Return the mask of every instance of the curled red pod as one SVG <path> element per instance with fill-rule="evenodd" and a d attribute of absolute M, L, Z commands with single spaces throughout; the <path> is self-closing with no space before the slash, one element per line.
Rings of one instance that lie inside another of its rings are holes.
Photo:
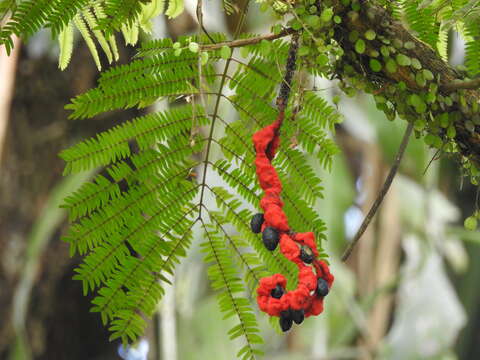
<path fill-rule="evenodd" d="M 278 175 L 271 162 L 274 157 L 280 143 L 279 138 L 279 131 L 283 117 L 282 110 L 278 119 L 273 123 L 260 130 L 253 135 L 253 141 L 256 152 L 256 171 L 260 185 L 264 193 L 259 205 L 264 210 L 261 227 L 264 244 L 269 251 L 276 251 L 278 242 L 280 251 L 287 259 L 295 263 L 298 268 L 297 288 L 287 291 L 287 280 L 283 274 L 277 274 L 261 279 L 257 292 L 257 302 L 260 309 L 270 315 L 279 317 L 282 330 L 288 331 L 294 322 L 300 324 L 304 317 L 319 315 L 323 310 L 323 304 L 324 298 L 332 285 L 334 278 L 325 262 L 318 259 L 319 254 L 317 249 L 313 232 L 295 233 L 290 229 L 287 217 L 283 210 L 283 202 L 281 198 L 282 185 Z"/>
<path fill-rule="evenodd" d="M 287 290 L 287 281 L 284 275 L 276 274 L 261 279 L 257 291 L 257 302 L 260 309 L 270 315 L 279 317 L 280 328 L 284 331 L 288 331 L 294 323 L 299 324 L 307 317 L 320 314 L 323 310 L 323 302 L 333 283 L 334 278 L 325 262 L 320 259 L 313 232 L 295 233 L 290 229 L 287 217 L 283 210 L 283 202 L 281 198 L 282 184 L 272 162 L 280 144 L 279 132 L 283 122 L 294 73 L 299 39 L 298 35 L 293 35 L 286 66 L 286 73 L 280 88 L 277 104 L 279 111 L 277 119 L 271 124 L 257 131 L 253 136 L 253 142 L 256 154 L 255 163 L 258 180 L 264 194 L 260 202 L 260 206 L 263 210 L 263 214 L 256 214 L 251 223 L 252 230 L 255 234 L 261 229 L 263 245 L 270 251 L 275 251 L 279 248 L 283 256 L 297 265 L 298 271 L 298 281 L 295 289 Z"/>

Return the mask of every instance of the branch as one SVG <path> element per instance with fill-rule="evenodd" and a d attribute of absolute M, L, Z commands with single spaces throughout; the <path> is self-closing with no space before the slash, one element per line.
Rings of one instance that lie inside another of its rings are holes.
<path fill-rule="evenodd" d="M 198 23 L 201 30 L 202 30 L 212 43 L 215 43 L 214 39 L 212 38 L 204 26 L 203 19 L 203 10 L 202 12 L 203 6 L 203 0 L 199 0 L 197 1 L 196 14 Z"/>
<path fill-rule="evenodd" d="M 403 44 L 408 42 L 414 45 L 408 48 L 403 47 L 400 52 L 407 57 L 419 59 L 424 70 L 428 70 L 435 75 L 440 95 L 447 96 L 456 88 L 463 89 L 466 106 L 455 100 L 451 105 L 444 104 L 437 100 L 437 110 L 431 110 L 434 117 L 441 113 L 460 113 L 462 118 L 453 123 L 457 134 L 453 140 L 457 146 L 457 159 L 464 161 L 465 157 L 480 169 L 480 126 L 473 127 L 469 126 L 478 113 L 475 109 L 474 104 L 480 101 L 479 80 L 456 83 L 463 77 L 460 73 L 443 60 L 437 52 L 427 44 L 414 37 L 402 23 L 393 18 L 389 12 L 377 1 L 363 1 L 357 16 L 349 16 L 351 8 L 343 5 L 342 0 L 334 0 L 335 13 L 342 18 L 342 22 L 335 27 L 334 38 L 345 51 L 341 62 L 354 68 L 354 72 L 358 78 L 369 84 L 373 89 L 382 87 L 382 85 L 404 83 L 411 94 L 424 92 L 428 90 L 417 83 L 411 68 L 407 66 L 399 66 L 395 72 L 389 72 L 384 68 L 379 72 L 371 71 L 368 64 L 370 51 L 378 49 L 383 42 L 379 39 L 367 42 L 367 48 L 363 55 L 356 53 L 353 43 L 349 41 L 349 34 L 353 31 L 363 34 L 370 29 L 392 42 L 397 40 Z M 396 107 L 404 107 L 403 100 L 384 92 L 382 95 Z M 341 79 L 348 78 L 353 75 L 341 67 L 336 69 L 337 77 Z M 438 130 L 428 121 L 425 129 L 427 133 L 438 134 Z M 411 116 L 416 116 L 413 110 Z"/>
<path fill-rule="evenodd" d="M 465 81 L 456 81 L 442 86 L 441 89 L 442 90 L 446 92 L 452 92 L 461 89 L 479 89 L 480 87 L 480 78 L 476 78 L 476 79 Z"/>
<path fill-rule="evenodd" d="M 223 42 L 218 43 L 214 44 L 205 44 L 200 46 L 200 50 L 216 50 L 222 48 L 223 46 L 227 46 L 231 48 L 241 47 L 249 45 L 257 44 L 263 40 L 272 41 L 292 34 L 298 32 L 290 28 L 288 28 L 277 34 L 268 34 L 256 37 L 249 38 Z"/>
<path fill-rule="evenodd" d="M 205 187 L 207 186 L 206 181 L 207 172 L 208 168 L 208 162 L 210 154 L 210 150 L 213 138 L 214 130 L 216 122 L 220 104 L 221 96 L 217 96 L 214 107 L 212 118 L 212 122 L 210 126 L 209 134 L 207 140 L 207 146 L 205 154 L 205 161 L 203 169 L 203 178 L 200 184 L 202 186 L 199 203 L 200 204 L 198 217 L 203 223 L 202 216 L 202 204 L 203 206 Z M 224 86 L 226 84 L 228 71 L 231 61 L 232 57 L 230 56 L 226 61 L 221 79 L 220 81 L 218 93 L 221 94 Z M 248 6 L 250 0 L 246 0 L 243 9 L 242 13 L 233 37 L 236 38 L 239 36 L 242 25 L 246 18 L 246 13 Z M 215 47 L 220 45 L 222 44 L 213 44 L 209 46 Z M 205 48 L 201 48 L 201 50 L 206 50 Z M 235 40 L 231 42 L 235 42 Z"/>
<path fill-rule="evenodd" d="M 378 195 L 369 211 L 357 232 L 349 245 L 343 254 L 341 258 L 342 262 L 346 262 L 350 256 L 354 248 L 368 227 L 376 213 L 383 200 L 389 189 L 396 174 L 405 151 L 409 141 L 409 139 L 413 129 L 413 122 L 409 122 L 398 151 L 393 164 L 387 177 Z"/>

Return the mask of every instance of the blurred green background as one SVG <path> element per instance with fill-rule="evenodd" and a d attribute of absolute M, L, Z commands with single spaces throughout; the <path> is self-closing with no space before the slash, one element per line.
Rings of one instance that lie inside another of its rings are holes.
<path fill-rule="evenodd" d="M 333 135 L 343 152 L 336 157 L 331 173 L 326 173 L 312 161 L 323 180 L 326 197 L 317 203 L 317 209 L 329 227 L 327 249 L 336 279 L 323 315 L 309 320 L 285 335 L 276 333 L 263 313 L 258 313 L 265 342 L 265 359 L 480 359 L 480 290 L 477 286 L 480 275 L 480 234 L 463 230 L 463 220 L 477 208 L 478 191 L 464 179 L 456 162 L 426 149 L 421 139 L 411 139 L 399 172 L 378 214 L 346 265 L 338 260 L 378 192 L 399 146 L 406 124 L 398 119 L 390 123 L 378 109 L 370 97 L 360 94 L 353 98 L 344 97 L 330 80 L 315 79 L 315 86 L 329 100 L 340 95 L 338 107 L 345 119 Z M 197 244 L 178 268 L 173 285 L 167 293 L 145 337 L 136 349 L 123 349 L 118 342 L 110 342 L 99 316 L 89 312 L 91 298 L 83 298 L 80 284 L 71 280 L 78 258 L 70 258 L 67 245 L 59 240 L 66 227 L 66 213 L 58 207 L 63 198 L 93 174 L 86 173 L 64 178 L 58 152 L 79 140 L 136 115 L 136 110 L 116 112 L 83 122 L 69 121 L 63 107 L 70 98 L 94 85 L 98 72 L 85 44 L 78 40 L 70 67 L 62 73 L 57 67 L 58 46 L 47 31 L 41 31 L 26 44 L 20 44 L 10 59 L 0 48 L 0 130 L 0 176 L 0 359 L 166 359 L 171 360 L 234 359 L 240 344 L 228 339 L 229 322 L 222 320 L 214 294 L 209 286 Z M 154 37 L 176 36 L 196 32 L 195 3 L 188 0 L 184 14 L 173 21 L 160 16 L 154 23 Z M 235 27 L 238 17 L 224 15 L 220 2 L 207 2 L 204 20 L 209 31 L 229 31 Z M 273 18 L 252 4 L 244 31 L 261 33 L 269 30 Z M 452 43 L 451 58 L 461 64 L 462 44 Z M 120 46 L 122 64 L 134 53 L 131 47 Z M 235 116 L 225 109 L 225 116 Z"/>

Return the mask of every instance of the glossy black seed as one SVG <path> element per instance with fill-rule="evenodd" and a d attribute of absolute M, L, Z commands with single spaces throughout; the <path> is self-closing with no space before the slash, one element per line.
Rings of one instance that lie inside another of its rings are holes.
<path fill-rule="evenodd" d="M 257 234 L 261 232 L 261 228 L 263 224 L 264 220 L 264 214 L 260 213 L 258 213 L 254 215 L 251 220 L 250 225 L 252 232 Z"/>
<path fill-rule="evenodd" d="M 277 284 L 275 288 L 271 290 L 271 296 L 277 299 L 281 298 L 284 293 L 284 289 L 279 285 Z"/>
<path fill-rule="evenodd" d="M 300 254 L 300 257 L 303 262 L 309 264 L 313 262 L 314 258 L 314 256 L 310 248 L 303 246 L 302 246 Z"/>
<path fill-rule="evenodd" d="M 300 324 L 303 322 L 304 318 L 304 310 L 302 309 L 298 310 L 291 310 L 291 316 L 293 320 L 296 324 Z"/>
<path fill-rule="evenodd" d="M 278 232 L 275 228 L 271 227 L 266 227 L 263 232 L 262 235 L 262 239 L 265 246 L 268 250 L 273 251 L 277 247 L 279 240 L 279 236 Z"/>
<path fill-rule="evenodd" d="M 318 296 L 324 297 L 329 293 L 329 289 L 328 284 L 323 278 L 318 278 L 316 292 Z"/>
<path fill-rule="evenodd" d="M 290 311 L 284 311 L 282 312 L 281 312 L 279 321 L 282 331 L 284 332 L 288 331 L 292 327 L 293 321 L 293 320 L 290 316 Z"/>

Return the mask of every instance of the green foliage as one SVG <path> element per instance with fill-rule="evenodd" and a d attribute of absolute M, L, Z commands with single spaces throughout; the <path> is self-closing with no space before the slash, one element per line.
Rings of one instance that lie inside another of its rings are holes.
<path fill-rule="evenodd" d="M 248 360 L 261 353 L 257 346 L 262 343 L 251 301 L 245 294 L 254 293 L 260 277 L 277 272 L 285 273 L 292 288 L 296 282 L 296 267 L 277 252 L 266 251 L 259 237 L 251 232 L 249 225 L 253 209 L 258 207 L 261 195 L 256 178 L 251 140 L 252 133 L 275 119 L 278 110 L 271 104 L 283 75 L 287 44 L 279 40 L 269 43 L 268 52 L 263 44 L 249 46 L 250 60 L 231 62 L 231 71 L 222 75 L 214 68 L 225 61 L 225 48 L 205 52 L 202 45 L 211 41 L 205 37 L 182 37 L 174 44 L 170 39 L 156 40 L 142 45 L 135 59 L 128 64 L 114 67 L 100 74 L 97 87 L 75 97 L 67 107 L 75 119 L 91 117 L 110 110 L 135 107 L 143 108 L 162 98 L 170 103 L 168 109 L 145 114 L 81 142 L 62 152 L 61 157 L 66 161 L 65 174 L 105 167 L 93 180 L 65 199 L 63 207 L 68 208 L 72 224 L 64 240 L 70 243 L 72 254 L 79 253 L 85 257 L 74 278 L 83 282 L 84 293 L 95 292 L 92 311 L 99 313 L 112 332 L 112 339 L 119 338 L 124 342 L 133 341 L 142 334 L 146 325 L 145 317 L 151 316 L 163 294 L 163 284 L 190 247 L 193 231 L 203 231 L 203 248 L 213 289 L 217 291 L 220 310 L 228 317 L 236 317 L 237 323 L 229 333 L 232 339 L 242 337 L 245 343 L 237 355 Z M 298 231 L 315 231 L 320 250 L 326 226 L 312 207 L 324 195 L 321 183 L 310 162 L 315 161 L 330 169 L 337 148 L 327 134 L 340 120 L 338 113 L 314 91 L 304 89 L 302 97 L 293 99 L 287 109 L 287 120 L 282 128 L 282 143 L 274 163 L 284 184 L 283 198 L 291 226 Z M 225 121 L 222 108 L 234 108 L 239 115 L 236 121 Z M 208 179 L 215 172 L 221 180 L 221 185 L 213 186 Z M 214 41 L 223 41 L 225 36 L 212 34 Z M 198 44 L 198 51 L 191 52 L 192 43 Z M 239 235 L 228 229 L 233 225 Z M 299 90 L 302 84 L 294 83 Z"/>
<path fill-rule="evenodd" d="M 74 35 L 73 30 L 73 26 L 69 23 L 62 31 L 59 36 L 58 40 L 59 40 L 60 49 L 59 60 L 59 67 L 62 71 L 67 67 L 71 59 L 73 48 L 73 37 Z"/>
<path fill-rule="evenodd" d="M 447 59 L 447 52 L 449 36 L 449 31 L 454 30 L 460 33 L 466 43 L 466 57 L 465 64 L 470 76 L 477 76 L 480 72 L 480 42 L 479 44 L 480 31 L 478 25 L 480 18 L 480 3 L 474 0 L 432 1 L 410 0 L 403 0 L 400 2 L 391 2 L 397 14 L 403 14 L 411 29 L 417 34 L 419 38 L 427 43 L 439 52 L 443 59 Z"/>
<path fill-rule="evenodd" d="M 404 14 L 408 23 L 417 34 L 419 38 L 429 44 L 432 48 L 436 48 L 437 42 L 438 41 L 439 25 L 434 14 L 434 10 L 428 7 L 423 6 L 424 2 L 421 0 L 404 0 L 402 2 Z"/>
<path fill-rule="evenodd" d="M 83 255 L 83 261 L 76 270 L 75 279 L 81 281 L 85 294 L 94 293 L 93 308 L 112 331 L 112 338 L 128 342 L 138 338 L 163 295 L 168 276 L 189 250 L 195 234 L 202 233 L 202 245 L 213 289 L 217 292 L 220 310 L 238 322 L 230 332 L 232 338 L 244 338 L 239 357 L 250 359 L 260 353 L 257 321 L 249 298 L 262 276 L 279 272 L 286 275 L 289 289 L 296 285 L 296 267 L 277 252 L 266 251 L 259 237 L 250 231 L 249 222 L 259 203 L 261 193 L 256 180 L 251 134 L 275 119 L 278 111 L 274 105 L 279 85 L 283 79 L 288 43 L 282 39 L 254 41 L 238 50 L 222 43 L 228 40 L 224 33 L 143 42 L 131 63 L 113 67 L 101 73 L 96 87 L 74 98 L 68 106 L 71 119 L 90 118 L 105 112 L 130 108 L 145 109 L 163 99 L 163 111 L 141 110 L 140 116 L 83 141 L 62 152 L 66 174 L 97 170 L 98 174 L 65 200 L 63 207 L 69 210 L 71 225 L 66 238 L 72 253 Z M 341 89 L 353 96 L 357 88 L 373 95 L 377 106 L 392 120 L 398 115 L 414 124 L 417 135 L 425 135 L 425 144 L 457 153 L 457 125 L 462 117 L 478 110 L 470 109 L 463 92 L 446 94 L 439 91 L 439 80 L 428 68 L 428 63 L 414 54 L 418 42 L 394 39 L 377 27 L 353 30 L 342 24 L 370 16 L 367 2 L 342 1 L 342 13 L 328 3 L 304 4 L 277 1 L 272 7 L 280 15 L 290 15 L 287 26 L 301 33 L 298 67 L 281 132 L 282 141 L 274 164 L 282 181 L 284 208 L 294 231 L 314 231 L 321 254 L 326 227 L 314 209 L 324 190 L 312 164 L 316 162 L 329 171 L 338 149 L 331 137 L 342 117 L 321 96 L 310 76 L 339 77 Z M 99 45 L 110 63 L 118 58 L 114 32 L 121 32 L 127 44 L 136 44 L 141 30 L 149 32 L 151 18 L 161 13 L 173 18 L 183 11 L 183 1 L 143 0 L 26 0 L 19 3 L 0 1 L 0 14 L 12 13 L 11 19 L 1 28 L 0 41 L 10 50 L 12 33 L 27 38 L 42 26 L 48 26 L 61 43 L 60 67 L 65 68 L 71 58 L 74 26 L 80 31 L 100 69 Z M 477 1 L 457 0 L 448 2 L 403 0 L 380 2 L 398 19 L 403 19 L 415 35 L 447 59 L 449 31 L 455 27 L 467 41 L 467 69 L 472 77 L 480 72 L 480 53 L 478 20 L 480 9 Z M 466 158 L 464 167 L 477 177 L 479 172 Z M 399 71 L 416 85 L 395 81 Z M 468 120 L 464 126 L 474 133 L 476 124 Z M 468 228 L 476 227 L 476 216 L 465 223 Z M 253 38 L 256 34 L 242 34 L 241 39 Z M 277 24 L 275 34 L 283 29 Z"/>
<path fill-rule="evenodd" d="M 183 12 L 184 8 L 184 4 L 183 0 L 173 0 L 169 1 L 168 7 L 165 13 L 168 17 L 173 18 L 177 17 L 179 15 Z"/>
<path fill-rule="evenodd" d="M 477 226 L 477 218 L 473 215 L 465 219 L 464 223 L 464 227 L 468 230 L 472 231 L 476 230 Z"/>
<path fill-rule="evenodd" d="M 48 19 L 52 14 L 54 10 L 55 2 L 44 0 L 27 0 L 22 2 L 17 6 L 11 5 L 10 9 L 13 10 L 11 17 L 7 23 L 0 28 L 0 45 L 4 44 L 7 50 L 8 54 L 13 46 L 13 42 L 11 38 L 13 34 L 20 36 L 24 38 L 28 38 L 46 24 Z"/>
<path fill-rule="evenodd" d="M 149 34 L 151 30 L 151 20 L 165 10 L 165 0 L 64 0 L 50 1 L 24 0 L 17 7 L 15 1 L 0 1 L 0 20 L 11 11 L 11 18 L 0 29 L 0 45 L 5 44 L 8 53 L 13 46 L 12 34 L 27 39 L 44 26 L 50 29 L 53 37 L 58 38 L 60 46 L 59 66 L 62 70 L 68 66 L 73 46 L 72 26 L 75 25 L 85 41 L 99 70 L 101 70 L 101 66 L 98 51 L 95 44 L 95 40 L 107 57 L 109 63 L 119 58 L 114 32 L 122 31 L 126 44 L 136 45 L 140 28 Z M 166 13 L 171 18 L 178 16 L 183 10 L 183 0 L 170 1 Z"/>
<path fill-rule="evenodd" d="M 205 232 L 206 241 L 202 245 L 203 250 L 206 254 L 204 261 L 211 264 L 208 270 L 208 275 L 210 279 L 213 289 L 219 291 L 218 300 L 220 310 L 225 313 L 225 318 L 236 316 L 240 323 L 229 331 L 231 340 L 244 335 L 246 339 L 246 345 L 239 350 L 237 356 L 243 359 L 251 359 L 262 352 L 252 346 L 263 343 L 262 338 L 257 334 L 259 330 L 255 315 L 248 299 L 237 295 L 245 292 L 242 279 L 238 275 L 238 269 L 234 263 L 227 247 L 227 239 L 224 234 L 219 234 L 218 229 L 219 225 L 208 226 L 202 220 L 202 226 Z"/>

